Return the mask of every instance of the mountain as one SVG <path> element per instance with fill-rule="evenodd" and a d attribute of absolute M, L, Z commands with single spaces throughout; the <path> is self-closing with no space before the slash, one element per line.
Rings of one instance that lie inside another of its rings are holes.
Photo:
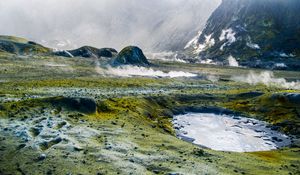
<path fill-rule="evenodd" d="M 300 15 L 299 11 L 300 7 L 300 0 L 223 0 L 221 4 L 212 14 L 209 18 L 203 31 L 191 41 L 186 47 L 186 51 L 197 55 L 202 59 L 211 59 L 222 64 L 226 64 L 229 57 L 234 57 L 242 65 L 253 67 L 276 68 L 283 68 L 300 69 Z"/>
<path fill-rule="evenodd" d="M 164 9 L 159 9 L 162 11 L 166 11 L 157 19 L 161 19 L 150 24 L 148 29 L 149 31 L 148 35 L 143 39 L 141 43 L 137 43 L 138 45 L 151 51 L 161 52 L 162 51 L 177 51 L 182 49 L 185 45 L 194 35 L 197 31 L 204 28 L 206 22 L 210 15 L 219 5 L 221 0 L 187 0 L 189 1 L 181 0 L 169 2 L 169 3 L 173 3 L 174 7 L 170 10 Z M 153 14 L 148 14 L 153 16 Z M 152 36 L 149 38 L 148 36 Z"/>
<path fill-rule="evenodd" d="M 58 51 L 56 52 L 49 48 L 42 46 L 42 45 L 32 41 L 23 38 L 12 36 L 0 36 L 0 52 L 2 52 L 20 55 L 53 55 L 67 57 L 76 57 L 95 58 L 106 57 L 111 58 L 116 56 L 118 52 L 115 49 L 111 48 L 102 48 L 100 49 L 89 46 L 84 46 L 77 49 L 71 50 Z"/>
<path fill-rule="evenodd" d="M 0 52 L 4 52 L 13 54 L 24 55 L 43 54 L 52 52 L 52 49 L 45 47 L 32 41 L 29 41 L 23 38 L 16 37 L 12 36 L 0 36 Z"/>
<path fill-rule="evenodd" d="M 121 52 L 113 59 L 112 64 L 113 66 L 126 65 L 144 66 L 149 66 L 150 64 L 144 54 L 142 50 L 139 48 L 135 46 L 128 46 L 121 50 Z"/>
<path fill-rule="evenodd" d="M 84 46 L 77 49 L 65 51 L 61 51 L 55 52 L 55 55 L 59 56 L 68 57 L 76 57 L 93 58 L 107 57 L 110 58 L 116 56 L 118 52 L 115 49 L 111 48 L 103 48 L 99 49 L 94 47 L 88 46 Z"/>

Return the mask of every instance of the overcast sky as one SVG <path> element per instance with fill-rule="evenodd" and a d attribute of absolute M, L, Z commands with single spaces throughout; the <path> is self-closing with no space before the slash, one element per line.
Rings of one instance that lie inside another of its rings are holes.
<path fill-rule="evenodd" d="M 214 9 L 217 7 L 221 0 L 0 0 L 0 35 L 14 35 L 24 37 L 54 47 L 69 48 L 78 47 L 84 45 L 91 45 L 97 47 L 112 47 L 118 49 L 128 45 L 136 45 L 148 50 L 161 50 L 176 49 L 181 46 L 199 30 L 204 26 L 205 22 Z M 67 41 L 71 42 L 67 45 L 63 46 Z"/>

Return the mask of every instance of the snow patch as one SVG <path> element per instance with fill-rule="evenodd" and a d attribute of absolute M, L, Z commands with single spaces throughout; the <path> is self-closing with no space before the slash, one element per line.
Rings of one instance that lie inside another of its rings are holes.
<path fill-rule="evenodd" d="M 197 35 L 191 40 L 188 42 L 184 48 L 185 49 L 189 48 L 189 47 L 197 45 L 200 35 L 201 37 L 202 32 L 200 30 Z"/>
<path fill-rule="evenodd" d="M 194 54 L 198 54 L 207 49 L 215 45 L 215 39 L 213 38 L 212 37 L 213 34 L 209 34 L 211 35 L 206 35 L 205 38 L 205 42 L 203 44 L 197 43 L 194 49 L 195 49 Z"/>
<path fill-rule="evenodd" d="M 277 63 L 273 66 L 276 68 L 287 68 L 288 66 L 284 63 Z"/>
<path fill-rule="evenodd" d="M 74 57 L 69 51 L 65 50 L 62 51 L 64 52 L 70 56 L 72 59 Z"/>
<path fill-rule="evenodd" d="M 251 48 L 254 49 L 260 49 L 260 46 L 258 44 L 247 42 L 247 44 L 246 45 Z"/>
<path fill-rule="evenodd" d="M 257 50 L 261 49 L 259 45 L 255 43 L 253 43 L 250 36 L 248 36 L 246 45 L 251 48 Z"/>
<path fill-rule="evenodd" d="M 297 55 L 295 55 L 291 53 L 289 54 L 282 52 L 279 54 L 280 57 L 285 58 L 292 58 L 296 56 Z"/>
<path fill-rule="evenodd" d="M 236 33 L 232 30 L 234 29 L 228 28 L 230 29 L 222 30 L 221 36 L 220 34 L 219 40 L 222 41 L 226 40 L 226 41 L 220 48 L 221 51 L 222 49 L 223 51 L 224 47 L 229 46 L 233 43 L 236 42 L 236 36 L 235 38 Z"/>

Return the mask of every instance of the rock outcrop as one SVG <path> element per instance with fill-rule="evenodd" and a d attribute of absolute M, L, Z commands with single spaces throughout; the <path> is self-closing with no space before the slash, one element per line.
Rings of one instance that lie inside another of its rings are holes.
<path fill-rule="evenodd" d="M 96 58 L 105 57 L 110 58 L 114 57 L 118 53 L 115 49 L 111 48 L 103 48 L 99 49 L 94 47 L 88 46 L 84 46 L 82 47 L 77 49 L 64 51 L 55 52 L 55 55 L 59 56 L 68 57 L 77 57 L 92 58 Z"/>
<path fill-rule="evenodd" d="M 149 66 L 150 64 L 144 54 L 142 50 L 139 48 L 135 46 L 129 46 L 125 48 L 112 60 L 112 65 L 114 66 L 127 65 L 144 66 Z"/>

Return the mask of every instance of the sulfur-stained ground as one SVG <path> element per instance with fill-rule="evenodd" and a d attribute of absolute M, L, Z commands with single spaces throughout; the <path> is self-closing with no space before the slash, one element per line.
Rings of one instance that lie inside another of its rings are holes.
<path fill-rule="evenodd" d="M 299 140 L 300 106 L 296 97 L 291 97 L 287 94 L 299 94 L 300 90 L 294 89 L 286 89 L 262 84 L 252 85 L 231 80 L 232 75 L 247 75 L 250 71 L 246 68 L 237 68 L 221 67 L 210 65 L 191 64 L 168 62 L 155 62 L 154 70 L 169 71 L 173 70 L 193 73 L 199 76 L 190 78 L 132 77 L 123 77 L 105 76 L 98 73 L 96 61 L 92 59 L 28 56 L 22 57 L 0 53 L 0 174 L 254 174 L 299 174 L 300 155 Z M 264 152 L 244 153 L 222 152 L 200 147 L 176 138 L 171 121 L 174 114 L 207 109 L 214 109 L 225 108 L 244 116 L 256 118 L 270 123 L 270 127 L 290 135 L 296 139 L 291 146 L 277 150 Z M 275 76 L 294 81 L 300 78 L 300 72 L 282 71 L 275 71 Z M 252 70 L 258 72 L 265 70 Z"/>

